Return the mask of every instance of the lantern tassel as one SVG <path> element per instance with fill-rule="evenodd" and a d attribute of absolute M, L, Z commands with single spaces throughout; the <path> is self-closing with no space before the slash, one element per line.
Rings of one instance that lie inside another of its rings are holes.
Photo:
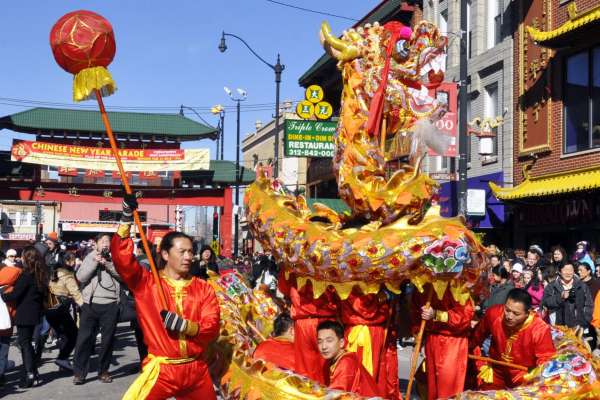
<path fill-rule="evenodd" d="M 117 88 L 111 74 L 105 67 L 98 66 L 83 69 L 74 76 L 73 87 L 73 101 L 78 102 L 86 100 L 90 100 L 96 97 L 96 91 L 99 91 L 104 98 L 111 95 L 115 92 Z"/>

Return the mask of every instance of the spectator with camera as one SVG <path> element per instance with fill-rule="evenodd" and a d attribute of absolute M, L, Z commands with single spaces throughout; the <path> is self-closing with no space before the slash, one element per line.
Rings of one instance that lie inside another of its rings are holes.
<path fill-rule="evenodd" d="M 544 295 L 541 304 L 551 312 L 555 312 L 555 324 L 568 326 L 573 328 L 578 327 L 587 328 L 592 319 L 593 301 L 588 287 L 575 275 L 575 266 L 573 262 L 566 260 L 564 264 L 560 266 L 559 275 L 556 280 L 547 285 L 544 291 Z"/>
<path fill-rule="evenodd" d="M 74 357 L 74 384 L 79 385 L 84 383 L 89 367 L 89 361 L 95 342 L 98 329 L 101 335 L 101 344 L 98 354 L 99 358 L 98 374 L 99 380 L 104 383 L 111 383 L 112 379 L 108 372 L 112 357 L 114 336 L 119 312 L 120 286 L 120 278 L 114 267 L 110 251 L 111 233 L 102 233 L 97 236 L 95 249 L 88 254 L 83 261 L 81 266 L 77 271 L 76 276 L 82 287 L 83 304 L 81 308 L 80 323 Z"/>

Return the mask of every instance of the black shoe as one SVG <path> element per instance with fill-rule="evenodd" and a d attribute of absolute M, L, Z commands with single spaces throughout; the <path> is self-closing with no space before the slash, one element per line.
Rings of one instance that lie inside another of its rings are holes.
<path fill-rule="evenodd" d="M 6 379 L 4 375 L 0 375 L 0 387 L 4 387 L 6 383 Z"/>
<path fill-rule="evenodd" d="M 73 384 L 76 385 L 81 385 L 85 383 L 85 382 L 84 378 L 78 375 L 74 375 L 73 380 Z"/>
<path fill-rule="evenodd" d="M 19 386 L 22 388 L 28 388 L 33 387 L 36 383 L 37 379 L 38 381 L 36 374 L 32 373 L 28 373 L 25 378 L 20 384 Z"/>

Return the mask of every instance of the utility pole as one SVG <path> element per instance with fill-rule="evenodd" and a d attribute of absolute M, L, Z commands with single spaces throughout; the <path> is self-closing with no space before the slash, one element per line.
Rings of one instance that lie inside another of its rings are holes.
<path fill-rule="evenodd" d="M 38 201 L 36 201 L 35 206 L 35 215 L 36 233 L 35 238 L 36 242 L 40 242 L 42 238 L 43 232 L 43 209 L 41 203 Z"/>
<path fill-rule="evenodd" d="M 281 74 L 286 67 L 280 63 L 280 56 L 278 53 L 277 58 L 277 63 L 272 67 L 275 73 L 276 91 L 276 101 L 275 126 L 274 149 L 274 159 L 275 163 L 273 176 L 278 179 L 279 173 L 279 143 L 280 111 L 280 92 Z"/>
<path fill-rule="evenodd" d="M 240 150 L 240 101 L 242 100 L 237 100 L 237 132 L 236 151 L 235 178 L 236 182 L 235 191 L 235 206 L 236 206 L 234 222 L 234 256 L 237 257 L 239 250 L 239 198 L 240 176 L 240 162 L 239 158 Z"/>
<path fill-rule="evenodd" d="M 460 44 L 460 51 L 459 74 L 460 81 L 459 92 L 459 151 L 458 170 L 457 203 L 459 215 L 466 215 L 467 170 L 467 164 L 468 158 L 467 153 L 469 149 L 468 142 L 470 139 L 467 133 L 467 110 L 468 106 L 467 81 L 467 74 L 468 50 L 467 41 L 468 35 L 467 18 L 467 1 L 460 1 L 460 29 L 461 33 Z"/>

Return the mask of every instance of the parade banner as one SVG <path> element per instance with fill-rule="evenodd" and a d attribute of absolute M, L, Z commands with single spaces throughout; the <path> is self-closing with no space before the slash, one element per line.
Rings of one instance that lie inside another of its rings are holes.
<path fill-rule="evenodd" d="M 85 170 L 84 176 L 90 178 L 104 178 L 105 176 L 105 171 L 101 170 L 100 170 L 89 169 Z"/>
<path fill-rule="evenodd" d="M 81 168 L 93 170 L 118 171 L 117 165 L 110 148 L 76 146 L 63 144 L 34 141 L 14 140 L 11 152 L 11 161 L 18 161 L 22 162 L 67 168 Z M 171 171 L 194 170 L 205 170 L 209 169 L 210 158 L 209 149 L 120 149 L 119 154 L 127 171 Z"/>
<path fill-rule="evenodd" d="M 310 157 L 314 158 L 325 157 L 333 157 L 334 148 L 333 137 L 337 126 L 337 122 L 327 121 L 301 120 L 288 120 L 285 121 L 285 155 L 295 157 Z"/>

